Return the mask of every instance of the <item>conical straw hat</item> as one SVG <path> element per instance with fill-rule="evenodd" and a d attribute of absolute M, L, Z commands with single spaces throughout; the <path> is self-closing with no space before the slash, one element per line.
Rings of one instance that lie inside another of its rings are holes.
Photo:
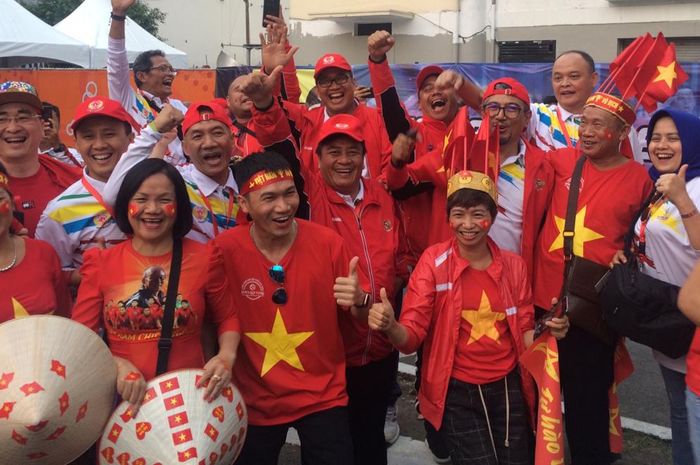
<path fill-rule="evenodd" d="M 0 465 L 34 464 L 45 465 L 64 465 L 76 459 L 97 440 L 112 410 L 116 383 L 116 368 L 110 351 L 98 335 L 85 326 L 65 318 L 45 315 L 11 320 L 0 325 L 0 451 Z"/>
<path fill-rule="evenodd" d="M 129 404 L 124 402 L 117 408 L 107 423 L 99 445 L 99 459 L 101 465 L 127 463 L 131 465 L 216 464 L 230 465 L 238 455 L 245 440 L 247 428 L 247 411 L 239 390 L 230 383 L 212 403 L 203 400 L 204 388 L 195 388 L 202 374 L 203 370 L 179 370 L 158 376 L 149 382 L 144 402 L 135 417 L 131 413 Z"/>

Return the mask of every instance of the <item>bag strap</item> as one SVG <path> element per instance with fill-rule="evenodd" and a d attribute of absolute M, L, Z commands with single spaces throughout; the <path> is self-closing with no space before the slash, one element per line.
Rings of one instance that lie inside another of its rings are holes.
<path fill-rule="evenodd" d="M 565 265 L 564 268 L 564 280 L 560 297 L 563 297 L 568 291 L 568 277 L 574 254 L 573 250 L 574 246 L 575 220 L 582 174 L 584 166 L 586 160 L 586 156 L 582 155 L 577 161 L 570 180 L 569 193 L 567 203 L 567 208 L 563 236 L 563 249 Z"/>
<path fill-rule="evenodd" d="M 156 376 L 165 373 L 167 370 L 169 357 L 172 346 L 172 333 L 174 322 L 175 305 L 177 296 L 182 258 L 182 239 L 175 239 L 173 245 L 173 250 L 170 269 L 170 276 L 167 290 L 164 313 L 161 323 L 161 333 L 158 345 L 158 355 L 156 369 Z"/>
<path fill-rule="evenodd" d="M 624 239 L 624 250 L 625 256 L 629 259 L 633 257 L 632 249 L 632 245 L 635 234 L 636 222 L 643 216 L 644 212 L 660 199 L 664 195 L 653 189 L 643 203 L 638 211 L 635 215 L 627 232 Z"/>
<path fill-rule="evenodd" d="M 141 95 L 146 101 L 153 111 L 158 115 L 163 109 L 157 105 L 153 100 L 142 93 Z M 184 137 L 183 129 L 182 128 L 182 124 L 177 124 L 177 136 L 180 141 L 183 141 Z"/>

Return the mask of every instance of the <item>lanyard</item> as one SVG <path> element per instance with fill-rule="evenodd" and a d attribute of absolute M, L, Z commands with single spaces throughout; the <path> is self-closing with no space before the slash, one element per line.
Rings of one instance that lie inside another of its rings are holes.
<path fill-rule="evenodd" d="M 198 186 L 198 191 L 205 205 L 209 211 L 211 215 L 212 219 L 213 232 L 215 237 L 219 235 L 219 230 L 216 215 L 206 195 L 205 195 Z M 232 217 L 233 209 L 235 201 L 234 196 L 230 191 L 228 194 L 228 207 L 225 222 L 227 228 L 228 224 Z M 228 187 L 223 189 L 229 189 Z"/>
<path fill-rule="evenodd" d="M 640 232 L 638 238 L 638 245 L 637 247 L 638 251 L 641 255 L 645 255 L 646 233 L 647 225 L 655 213 L 661 206 L 665 201 L 665 197 L 661 197 L 652 203 L 650 202 L 645 211 L 642 217 L 640 225 Z"/>
<path fill-rule="evenodd" d="M 560 111 L 558 106 L 557 105 L 556 112 L 557 116 L 562 133 L 566 141 L 567 147 L 570 148 L 574 148 L 573 144 L 571 142 L 565 122 L 562 118 L 561 115 Z"/>
<path fill-rule="evenodd" d="M 90 184 L 84 175 L 81 179 L 82 184 L 86 189 L 109 214 L 112 218 L 116 218 L 114 216 L 113 209 L 108 205 L 107 205 L 102 196 L 95 188 L 95 187 Z"/>

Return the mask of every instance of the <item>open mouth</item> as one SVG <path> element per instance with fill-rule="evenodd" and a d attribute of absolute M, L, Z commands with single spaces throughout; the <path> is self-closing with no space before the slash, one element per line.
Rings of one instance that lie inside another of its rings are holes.
<path fill-rule="evenodd" d="M 660 160 L 669 160 L 673 159 L 674 155 L 673 153 L 662 153 L 656 152 L 655 155 L 656 158 Z"/>
<path fill-rule="evenodd" d="M 440 109 L 444 108 L 447 104 L 447 103 L 446 99 L 442 98 L 435 98 L 437 99 L 433 99 L 430 103 L 431 108 L 434 110 Z"/>
<path fill-rule="evenodd" d="M 26 142 L 28 137 L 24 136 L 14 136 L 12 137 L 7 137 L 3 138 L 4 142 L 11 145 L 20 145 Z"/>
<path fill-rule="evenodd" d="M 480 231 L 471 231 L 461 230 L 459 231 L 458 232 L 459 236 L 467 240 L 471 240 L 475 239 L 478 235 Z"/>
<path fill-rule="evenodd" d="M 163 79 L 163 85 L 167 87 L 172 87 L 172 86 L 174 79 L 175 78 L 169 77 Z"/>
<path fill-rule="evenodd" d="M 271 219 L 274 223 L 280 226 L 286 226 L 293 218 L 292 216 L 288 215 L 284 216 L 282 216 Z"/>
<path fill-rule="evenodd" d="M 110 152 L 111 153 L 92 154 L 90 155 L 92 159 L 98 162 L 104 162 L 108 160 L 114 155 Z"/>
<path fill-rule="evenodd" d="M 156 230 L 160 227 L 163 222 L 163 218 L 157 218 L 149 217 L 145 218 L 143 217 L 141 218 L 141 222 L 146 230 Z"/>
<path fill-rule="evenodd" d="M 328 100 L 332 103 L 338 104 L 343 102 L 343 101 L 345 97 L 345 92 L 330 92 L 326 95 L 328 95 Z"/>
<path fill-rule="evenodd" d="M 217 152 L 218 153 L 203 154 L 202 159 L 206 164 L 214 166 L 215 165 L 219 165 L 222 161 L 222 154 Z"/>

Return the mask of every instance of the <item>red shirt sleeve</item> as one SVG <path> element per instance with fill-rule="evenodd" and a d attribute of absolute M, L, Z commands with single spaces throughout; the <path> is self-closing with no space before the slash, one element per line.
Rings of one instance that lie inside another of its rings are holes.
<path fill-rule="evenodd" d="M 427 254 L 423 254 L 410 278 L 399 322 L 404 325 L 408 333 L 408 338 L 405 344 L 397 348 L 404 353 L 410 353 L 414 351 L 421 345 L 427 334 L 431 324 L 436 303 L 435 299 L 436 289 L 435 279 L 431 263 L 431 259 Z"/>
<path fill-rule="evenodd" d="M 100 285 L 100 276 L 105 266 L 100 248 L 93 248 L 86 251 L 83 256 L 84 261 L 80 270 L 81 278 L 76 304 L 73 309 L 71 318 L 75 321 L 81 323 L 97 332 L 102 325 L 102 315 L 103 297 Z"/>
<path fill-rule="evenodd" d="M 213 243 L 209 243 L 208 248 L 210 257 L 207 284 L 206 287 L 206 309 L 210 320 L 214 322 L 217 326 L 217 330 L 218 336 L 227 331 L 240 332 L 240 326 L 237 312 L 234 305 L 233 299 L 225 270 L 223 256 L 220 248 Z"/>
<path fill-rule="evenodd" d="M 527 277 L 528 273 L 525 261 L 519 260 L 517 261 L 519 268 L 518 273 L 524 279 L 517 281 L 521 283 L 518 298 L 516 303 L 518 324 L 523 333 L 529 330 L 533 330 L 535 326 L 535 316 L 532 292 L 530 283 Z"/>

